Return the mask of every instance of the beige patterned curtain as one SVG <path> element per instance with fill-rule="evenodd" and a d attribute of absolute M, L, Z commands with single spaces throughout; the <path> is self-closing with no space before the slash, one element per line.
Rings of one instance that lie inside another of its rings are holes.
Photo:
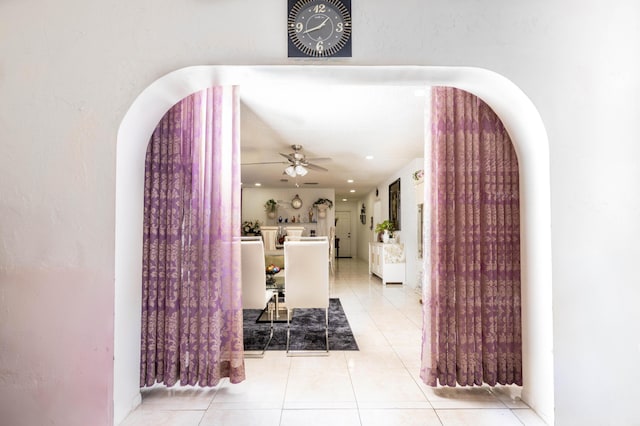
<path fill-rule="evenodd" d="M 474 95 L 455 88 L 435 87 L 432 93 L 432 177 L 431 284 L 423 287 L 424 323 L 421 377 L 428 385 L 522 384 L 520 272 L 519 181 L 517 158 L 509 137 L 500 120 L 490 107 Z"/>

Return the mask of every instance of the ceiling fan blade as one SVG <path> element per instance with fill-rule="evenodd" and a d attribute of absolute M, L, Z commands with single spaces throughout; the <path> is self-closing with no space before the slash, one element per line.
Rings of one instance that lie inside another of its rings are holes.
<path fill-rule="evenodd" d="M 288 162 L 282 161 L 274 161 L 272 162 L 259 162 L 245 163 L 241 163 L 242 166 L 249 165 L 255 165 L 274 164 L 288 164 Z"/>
<path fill-rule="evenodd" d="M 289 161 L 294 162 L 296 161 L 295 157 L 293 157 L 293 155 L 286 154 L 280 153 L 278 153 L 282 156 L 288 159 Z"/>
<path fill-rule="evenodd" d="M 332 161 L 332 158 L 326 157 L 318 157 L 316 158 L 309 158 L 305 161 L 314 162 Z"/>
<path fill-rule="evenodd" d="M 303 166 L 312 170 L 321 171 L 327 171 L 329 170 L 325 168 L 314 164 L 308 163 L 304 164 L 305 165 Z"/>

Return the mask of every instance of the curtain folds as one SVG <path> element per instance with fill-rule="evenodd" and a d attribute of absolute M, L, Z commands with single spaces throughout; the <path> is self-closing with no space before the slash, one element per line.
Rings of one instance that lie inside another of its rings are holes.
<path fill-rule="evenodd" d="M 453 88 L 435 87 L 432 92 L 432 178 L 431 283 L 423 286 L 424 322 L 421 377 L 430 386 L 442 385 L 522 384 L 519 210 L 519 183 L 517 158 L 509 137 L 500 120 L 490 107 L 472 94 Z"/>
<path fill-rule="evenodd" d="M 144 386 L 160 382 L 170 386 L 179 382 L 183 385 L 215 386 L 222 377 L 229 377 L 232 384 L 244 380 L 240 267 L 240 247 L 237 237 L 240 227 L 239 102 L 236 87 L 214 87 L 185 98 L 167 112 L 152 135 L 146 155 L 144 223 L 141 358 L 140 384 Z"/>

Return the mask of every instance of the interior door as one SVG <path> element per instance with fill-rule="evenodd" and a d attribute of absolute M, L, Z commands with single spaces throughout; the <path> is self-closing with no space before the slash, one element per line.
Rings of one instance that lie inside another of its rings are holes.
<path fill-rule="evenodd" d="M 335 216 L 337 220 L 336 225 L 336 238 L 339 239 L 339 247 L 336 251 L 336 256 L 343 258 L 351 258 L 351 213 L 347 211 L 336 211 Z"/>

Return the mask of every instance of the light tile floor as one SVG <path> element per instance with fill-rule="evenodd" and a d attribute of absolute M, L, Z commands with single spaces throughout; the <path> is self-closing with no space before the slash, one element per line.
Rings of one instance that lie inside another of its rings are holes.
<path fill-rule="evenodd" d="M 394 285 L 382 286 L 380 278 L 369 276 L 367 262 L 355 259 L 337 259 L 335 275 L 331 278 L 331 296 L 340 299 L 359 346 L 359 351 L 332 351 L 329 357 L 287 357 L 283 351 L 268 351 L 263 359 L 245 359 L 247 380 L 234 386 L 224 379 L 216 388 L 185 388 L 167 389 L 163 385 L 142 390 L 142 404 L 124 420 L 121 426 L 162 425 L 172 426 L 245 425 L 257 426 L 322 425 L 338 426 L 413 425 L 542 425 L 546 424 L 518 397 L 520 391 L 518 387 L 430 388 L 419 379 L 421 330 L 421 315 L 420 294 L 408 286 Z"/>

